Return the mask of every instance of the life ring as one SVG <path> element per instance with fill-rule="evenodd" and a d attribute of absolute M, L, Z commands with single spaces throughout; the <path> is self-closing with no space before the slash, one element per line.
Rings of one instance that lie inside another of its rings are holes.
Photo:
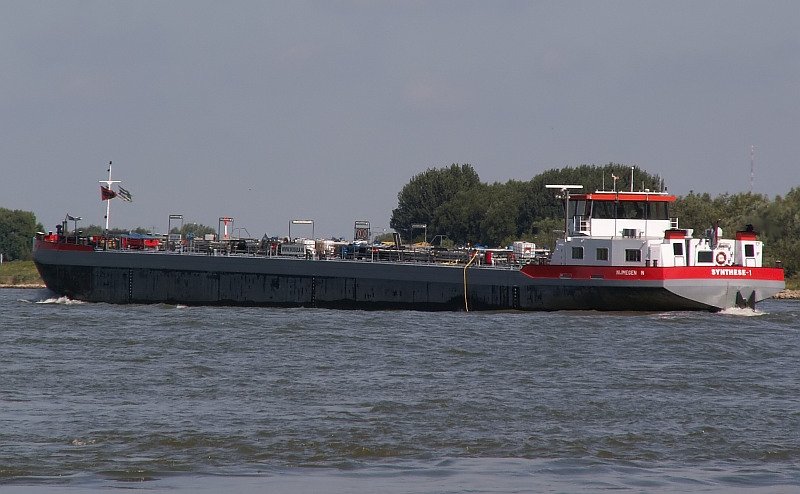
<path fill-rule="evenodd" d="M 727 260 L 727 255 L 725 252 L 721 251 L 717 253 L 716 258 L 716 262 L 718 265 L 722 265 L 726 264 Z"/>

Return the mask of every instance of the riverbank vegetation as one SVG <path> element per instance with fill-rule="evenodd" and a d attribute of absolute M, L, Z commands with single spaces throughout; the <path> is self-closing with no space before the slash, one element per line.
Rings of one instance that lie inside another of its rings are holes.
<path fill-rule="evenodd" d="M 37 231 L 41 231 L 43 228 L 36 220 L 35 215 L 31 212 L 19 210 L 12 210 L 0 207 L 0 255 L 2 255 L 2 261 L 25 260 L 30 260 L 32 239 Z"/>
<path fill-rule="evenodd" d="M 18 261 L 3 262 L 0 266 L 0 286 L 41 286 L 43 283 L 35 266 L 33 261 Z"/>

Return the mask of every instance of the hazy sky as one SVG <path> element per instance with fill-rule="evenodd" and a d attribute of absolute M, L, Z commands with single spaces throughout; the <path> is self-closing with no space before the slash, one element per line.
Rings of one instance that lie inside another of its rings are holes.
<path fill-rule="evenodd" d="M 0 0 L 0 207 L 31 210 L 49 230 L 68 213 L 102 225 L 105 210 L 98 188 L 111 159 L 113 173 L 133 195 L 134 202 L 112 201 L 111 226 L 166 229 L 169 213 L 215 227 L 220 216 L 231 216 L 253 236 L 286 234 L 289 219 L 314 218 L 316 234 L 352 236 L 353 220 L 371 220 L 374 231 L 386 228 L 399 191 L 419 171 L 456 163 L 471 163 L 484 181 L 527 180 L 546 169 L 583 164 L 625 163 L 662 175 L 671 192 L 747 192 L 750 187 L 750 145 L 755 145 L 755 192 L 781 196 L 800 183 L 800 1 L 758 1 L 389 1 L 10 1 Z"/>

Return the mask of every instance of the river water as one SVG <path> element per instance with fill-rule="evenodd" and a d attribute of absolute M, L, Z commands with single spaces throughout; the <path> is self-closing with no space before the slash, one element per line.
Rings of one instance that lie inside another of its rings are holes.
<path fill-rule="evenodd" d="M 46 290 L 2 289 L 0 297 L 0 492 L 103 492 L 120 489 L 148 492 L 443 492 L 798 492 L 800 479 L 800 301 L 764 301 L 757 312 L 743 310 L 724 313 L 430 313 L 407 311 L 364 311 L 87 304 L 52 298 Z"/>

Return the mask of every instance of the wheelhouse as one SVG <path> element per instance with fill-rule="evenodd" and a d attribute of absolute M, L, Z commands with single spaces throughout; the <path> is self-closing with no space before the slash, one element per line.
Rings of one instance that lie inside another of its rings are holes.
<path fill-rule="evenodd" d="M 607 237 L 654 236 L 661 236 L 665 230 L 676 226 L 675 221 L 670 218 L 670 204 L 676 200 L 675 196 L 657 192 L 597 192 L 585 194 L 575 194 L 570 197 L 568 217 L 572 218 L 569 235 L 587 235 Z"/>

